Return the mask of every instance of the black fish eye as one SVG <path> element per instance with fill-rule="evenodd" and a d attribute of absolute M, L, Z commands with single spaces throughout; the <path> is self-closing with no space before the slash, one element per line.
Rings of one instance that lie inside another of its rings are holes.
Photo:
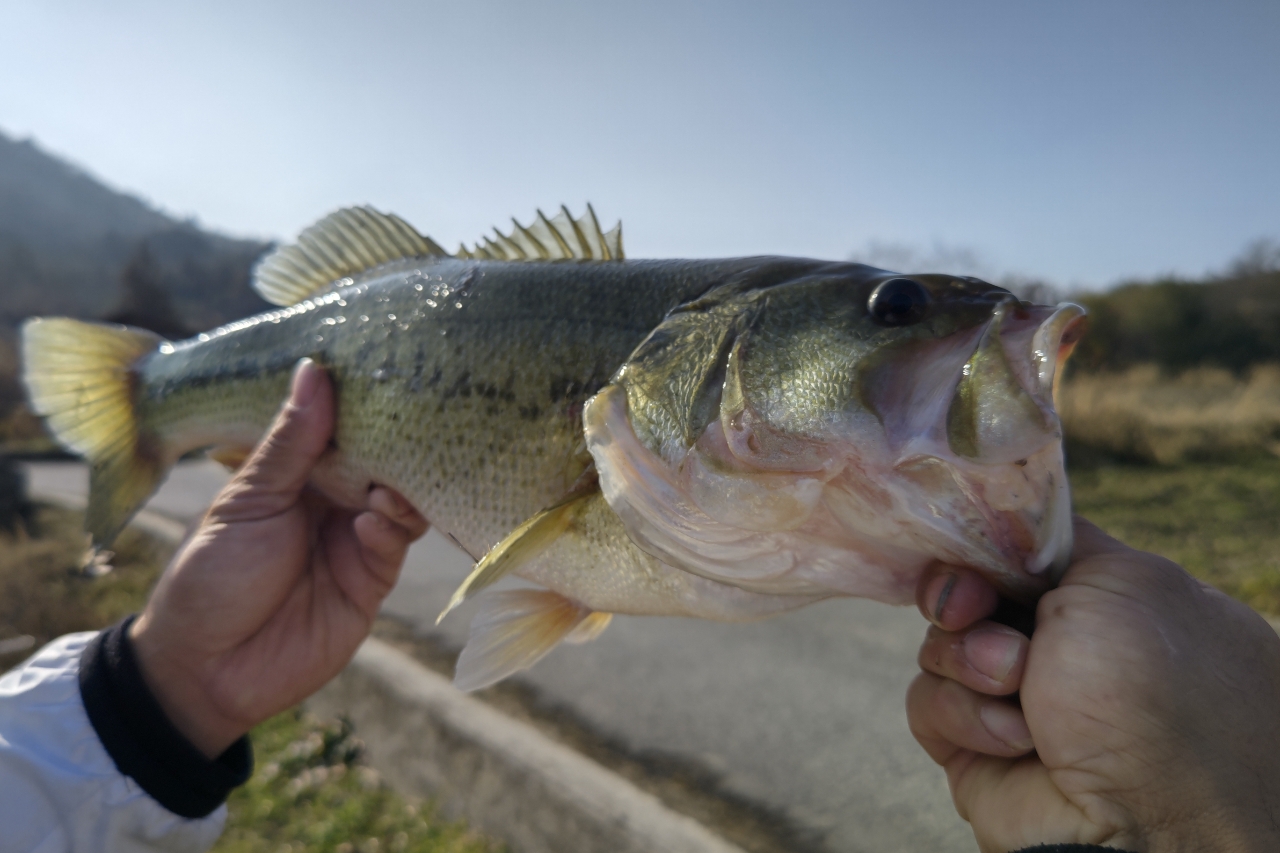
<path fill-rule="evenodd" d="M 868 311 L 875 321 L 886 326 L 902 326 L 914 324 L 922 320 L 926 314 L 930 303 L 930 295 L 923 285 L 913 279 L 905 278 L 895 278 L 886 281 L 877 286 L 868 300 Z"/>

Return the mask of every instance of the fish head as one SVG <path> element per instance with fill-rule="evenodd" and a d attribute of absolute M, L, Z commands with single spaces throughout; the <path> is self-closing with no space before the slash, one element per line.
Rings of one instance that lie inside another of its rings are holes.
<path fill-rule="evenodd" d="M 639 350 L 588 409 L 587 436 L 607 498 L 638 545 L 666 562 L 745 588 L 788 594 L 854 594 L 900 603 L 910 601 L 921 570 L 934 560 L 973 567 L 1014 599 L 1032 600 L 1055 582 L 1071 550 L 1070 500 L 1053 392 L 1061 363 L 1082 331 L 1084 311 L 1073 304 L 1053 307 L 1024 303 L 1006 290 L 973 278 L 938 275 L 903 275 L 843 263 L 762 287 L 742 287 L 670 317 Z"/>

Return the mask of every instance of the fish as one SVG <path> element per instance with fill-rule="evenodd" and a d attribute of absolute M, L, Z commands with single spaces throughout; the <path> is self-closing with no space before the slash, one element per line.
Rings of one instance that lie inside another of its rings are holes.
<path fill-rule="evenodd" d="M 86 523 L 94 548 L 106 548 L 184 454 L 203 449 L 219 460 L 242 458 L 271 424 L 298 360 L 310 357 L 330 375 L 337 399 L 333 445 L 313 471 L 312 485 L 341 505 L 358 507 L 375 484 L 397 491 L 478 562 L 439 618 L 474 595 L 478 605 L 454 675 L 460 689 L 479 689 L 530 666 L 562 642 L 586 642 L 605 630 L 613 614 L 685 616 L 732 622 L 759 619 L 839 595 L 909 604 L 923 569 L 936 560 L 974 568 L 1014 600 L 1032 601 L 1056 583 L 1071 553 L 1071 500 L 1053 391 L 1063 363 L 1083 329 L 1085 311 L 1076 305 L 1037 306 L 978 278 L 940 274 L 901 274 L 861 264 L 776 256 L 711 259 L 628 259 L 619 224 L 605 232 L 590 205 L 577 219 L 564 207 L 450 253 L 397 216 L 366 206 L 336 210 L 258 262 L 252 286 L 276 308 L 178 342 L 144 330 L 63 318 L 28 319 L 22 330 L 24 377 L 31 404 L 60 442 L 91 465 Z M 528 582 L 516 588 L 489 589 L 510 576 Z"/>

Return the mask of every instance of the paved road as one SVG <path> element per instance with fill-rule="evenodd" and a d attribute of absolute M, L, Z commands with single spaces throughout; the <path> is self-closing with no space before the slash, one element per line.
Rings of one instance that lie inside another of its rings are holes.
<path fill-rule="evenodd" d="M 728 791 L 773 808 L 832 853 L 967 852 L 977 850 L 966 825 L 952 811 L 943 777 L 911 739 L 902 708 L 905 689 L 915 671 L 914 655 L 926 623 L 913 611 L 861 601 L 830 601 L 753 625 L 724 625 L 684 619 L 618 617 L 600 639 L 588 645 L 560 648 L 520 677 L 550 702 L 566 705 L 597 730 L 637 752 L 666 753 L 696 762 L 718 774 Z M 459 646 L 465 641 L 469 610 L 454 613 L 439 630 L 431 624 L 472 563 L 435 531 L 412 549 L 402 579 L 386 603 L 383 612 L 416 625 L 419 632 Z M 184 521 L 197 516 L 226 478 L 211 462 L 180 466 L 148 508 Z M 37 462 L 29 467 L 33 493 L 84 494 L 86 478 L 82 465 Z"/>

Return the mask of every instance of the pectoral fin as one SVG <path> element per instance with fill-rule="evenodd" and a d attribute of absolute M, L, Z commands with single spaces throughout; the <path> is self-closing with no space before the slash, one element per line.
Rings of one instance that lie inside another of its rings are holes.
<path fill-rule="evenodd" d="M 578 635 L 584 640 L 596 636 L 608 623 L 608 614 L 596 614 L 581 604 L 549 590 L 511 590 L 491 593 L 483 598 L 471 625 L 469 639 L 456 664 L 454 683 L 460 690 L 469 691 L 485 687 L 534 664 L 560 642 Z"/>
<path fill-rule="evenodd" d="M 555 505 L 539 512 L 520 525 L 484 556 L 454 593 L 448 605 L 437 618 L 436 624 L 440 623 L 446 615 L 474 593 L 494 583 L 521 565 L 535 559 L 563 533 L 588 498 L 598 492 L 598 487 L 593 485 L 586 490 L 573 494 Z"/>

